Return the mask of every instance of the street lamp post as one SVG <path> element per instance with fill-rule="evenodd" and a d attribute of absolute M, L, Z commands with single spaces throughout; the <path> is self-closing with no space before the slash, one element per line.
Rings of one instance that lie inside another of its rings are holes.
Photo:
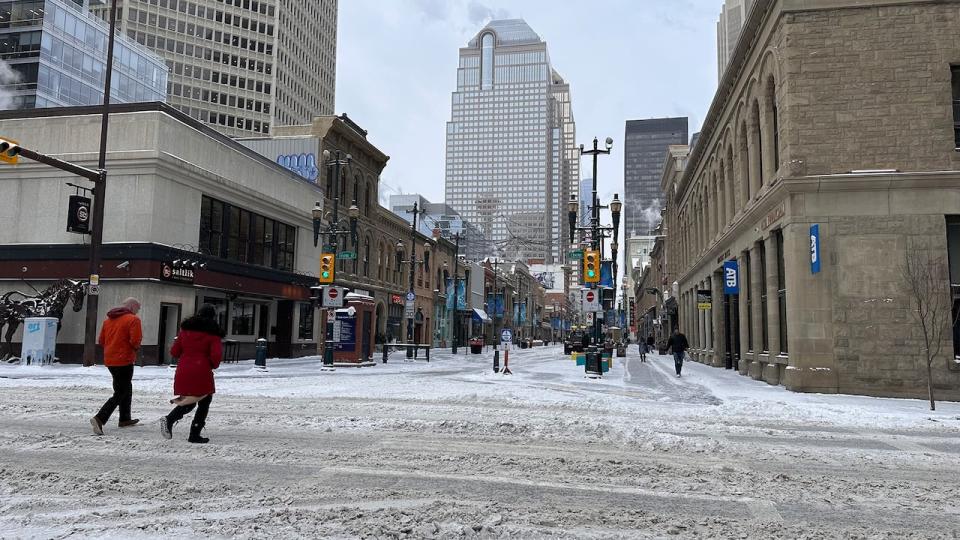
<path fill-rule="evenodd" d="M 415 292 L 414 287 L 416 256 L 415 244 L 417 220 L 419 214 L 424 214 L 426 210 L 417 208 L 419 203 L 415 202 L 412 209 L 406 212 L 413 214 L 411 225 L 410 254 L 408 261 L 410 267 L 409 276 L 409 286 L 407 300 L 408 305 L 411 302 L 415 303 Z M 408 307 L 407 328 L 407 346 L 406 354 L 407 358 L 413 358 L 414 352 L 410 345 L 413 345 L 414 339 L 414 316 L 410 315 Z M 402 242 L 398 242 L 398 249 L 403 247 Z M 429 246 L 427 242 L 424 247 L 425 251 Z"/>
<path fill-rule="evenodd" d="M 452 320 L 451 325 L 452 342 L 451 351 L 452 354 L 457 354 L 457 338 L 458 292 L 458 271 L 459 253 L 460 233 L 455 233 L 455 254 L 454 258 L 453 285 L 453 297 L 451 315 Z"/>
<path fill-rule="evenodd" d="M 341 167 L 348 167 L 352 162 L 352 155 L 346 154 L 342 157 L 341 151 L 337 150 L 332 156 L 329 150 L 324 150 L 322 155 L 326 165 L 328 177 L 332 177 L 333 194 L 326 194 L 327 198 L 333 195 L 332 219 L 326 230 L 322 232 L 322 223 L 326 214 L 320 201 L 316 202 L 312 214 L 314 237 L 314 247 L 318 246 L 321 233 L 329 236 L 323 250 L 333 254 L 334 261 L 333 266 L 333 283 L 336 283 L 336 272 L 339 236 L 349 234 L 351 239 L 356 243 L 359 209 L 354 199 L 348 210 L 349 224 L 347 228 L 341 227 L 339 216 L 340 194 L 337 189 L 341 176 Z M 325 369 L 332 369 L 334 361 L 333 348 L 333 326 L 335 318 L 335 310 L 330 308 L 327 312 L 324 346 L 323 365 Z"/>
<path fill-rule="evenodd" d="M 590 240 L 594 250 L 602 250 L 603 242 L 607 232 L 612 232 L 613 240 L 611 244 L 611 249 L 614 261 L 610 267 L 615 281 L 618 241 L 620 213 L 622 209 L 622 204 L 617 193 L 608 207 L 601 205 L 598 197 L 597 184 L 597 156 L 610 154 L 613 144 L 612 138 L 606 137 L 604 150 L 598 147 L 598 138 L 593 138 L 593 149 L 585 150 L 583 145 L 580 145 L 580 154 L 593 156 L 592 168 L 593 172 L 591 202 L 591 218 L 589 227 L 577 227 L 577 216 L 578 204 L 575 196 L 571 196 L 568 206 L 569 234 L 572 245 L 576 231 L 589 231 L 591 235 Z M 590 354 L 598 355 L 598 347 L 601 337 L 601 326 L 598 317 L 594 316 L 593 331 L 593 341 L 588 350 Z M 600 209 L 610 207 L 614 225 L 611 227 L 600 226 Z M 596 362 L 595 368 L 601 372 L 600 362 Z M 590 371 L 589 362 L 586 369 Z"/>

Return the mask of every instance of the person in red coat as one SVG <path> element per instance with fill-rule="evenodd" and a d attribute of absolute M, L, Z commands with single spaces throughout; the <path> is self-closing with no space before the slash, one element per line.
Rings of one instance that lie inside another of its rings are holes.
<path fill-rule="evenodd" d="M 172 426 L 196 407 L 197 411 L 192 422 L 188 441 L 192 443 L 207 443 L 209 439 L 201 436 L 215 389 L 213 370 L 218 368 L 222 355 L 221 339 L 225 334 L 217 323 L 215 307 L 209 304 L 203 304 L 195 315 L 182 322 L 180 331 L 171 349 L 171 355 L 178 359 L 174 380 L 174 392 L 178 397 L 170 401 L 177 405 L 169 414 L 159 420 L 162 437 L 172 439 Z"/>

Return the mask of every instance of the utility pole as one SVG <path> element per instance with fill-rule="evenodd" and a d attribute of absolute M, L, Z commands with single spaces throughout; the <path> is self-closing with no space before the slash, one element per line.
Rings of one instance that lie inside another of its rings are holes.
<path fill-rule="evenodd" d="M 99 302 L 99 276 L 102 256 L 103 224 L 105 209 L 107 175 L 105 169 L 112 79 L 117 7 L 116 0 L 111 0 L 104 91 L 98 163 L 99 174 L 98 179 L 94 181 L 93 195 L 94 199 L 89 260 L 89 285 L 85 323 L 83 355 L 83 364 L 88 367 L 94 365 L 96 356 L 96 344 Z"/>

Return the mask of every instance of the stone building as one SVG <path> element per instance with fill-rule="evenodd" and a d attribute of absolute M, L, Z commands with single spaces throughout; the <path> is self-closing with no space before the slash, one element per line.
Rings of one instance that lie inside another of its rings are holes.
<path fill-rule="evenodd" d="M 668 253 L 677 270 L 681 326 L 692 342 L 694 358 L 797 391 L 851 393 L 888 396 L 925 396 L 926 386 L 921 334 L 911 318 L 912 303 L 898 269 L 910 250 L 924 250 L 943 257 L 944 276 L 942 295 L 959 296 L 948 284 L 960 282 L 960 229 L 960 131 L 956 131 L 960 54 L 956 31 L 960 24 L 960 1 L 756 0 L 684 170 L 665 187 L 673 195 L 668 204 Z M 933 365 L 933 379 L 940 397 L 960 398 L 960 364 L 954 361 L 955 341 Z M 724 291 L 726 282 L 740 287 Z"/>

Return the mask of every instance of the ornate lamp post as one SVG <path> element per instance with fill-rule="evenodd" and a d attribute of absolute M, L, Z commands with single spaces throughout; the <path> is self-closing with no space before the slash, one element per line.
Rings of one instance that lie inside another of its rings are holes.
<path fill-rule="evenodd" d="M 332 175 L 334 190 L 333 196 L 332 218 L 325 230 L 323 230 L 323 220 L 327 215 L 321 202 L 317 201 L 312 211 L 312 220 L 314 236 L 314 247 L 318 246 L 321 234 L 329 235 L 323 250 L 334 255 L 334 269 L 333 284 L 336 280 L 336 262 L 340 235 L 347 235 L 356 244 L 359 209 L 354 199 L 348 210 L 349 223 L 345 228 L 339 218 L 340 195 L 336 188 L 341 177 L 341 167 L 348 167 L 352 162 L 352 156 L 348 154 L 342 155 L 338 149 L 332 156 L 329 150 L 324 150 L 323 155 L 327 169 L 328 178 Z M 333 324 L 335 317 L 335 310 L 331 309 L 327 311 L 326 324 L 326 334 L 324 348 L 323 365 L 325 369 L 332 369 L 334 361 L 333 354 Z M 332 194 L 328 193 L 327 198 Z"/>

